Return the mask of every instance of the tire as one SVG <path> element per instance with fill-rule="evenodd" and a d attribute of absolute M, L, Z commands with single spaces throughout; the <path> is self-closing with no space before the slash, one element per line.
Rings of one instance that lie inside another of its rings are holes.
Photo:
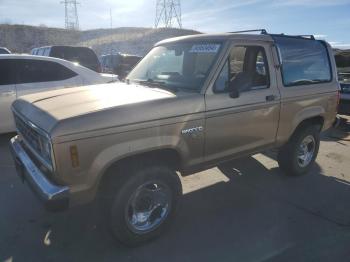
<path fill-rule="evenodd" d="M 280 168 L 288 175 L 293 176 L 298 176 L 303 175 L 309 172 L 313 165 L 317 156 L 319 150 L 320 140 L 320 130 L 319 126 L 313 125 L 307 125 L 300 128 L 296 131 L 288 142 L 279 151 L 277 160 Z"/>
<path fill-rule="evenodd" d="M 105 211 L 104 212 L 112 234 L 118 240 L 122 243 L 128 246 L 136 246 L 144 242 L 152 240 L 158 237 L 162 232 L 168 228 L 174 218 L 176 207 L 179 199 L 182 194 L 182 189 L 181 182 L 176 172 L 165 166 L 151 165 L 143 165 L 139 167 L 135 168 L 126 166 L 119 170 L 125 174 L 115 174 L 115 179 L 109 179 L 108 192 L 103 194 L 108 196 L 103 203 Z M 130 162 L 130 166 L 134 164 Z"/>

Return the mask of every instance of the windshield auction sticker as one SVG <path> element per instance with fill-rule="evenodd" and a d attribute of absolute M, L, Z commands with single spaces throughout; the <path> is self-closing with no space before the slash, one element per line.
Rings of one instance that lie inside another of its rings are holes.
<path fill-rule="evenodd" d="M 192 53 L 217 53 L 220 47 L 220 44 L 196 44 L 194 45 L 193 45 L 189 52 Z"/>

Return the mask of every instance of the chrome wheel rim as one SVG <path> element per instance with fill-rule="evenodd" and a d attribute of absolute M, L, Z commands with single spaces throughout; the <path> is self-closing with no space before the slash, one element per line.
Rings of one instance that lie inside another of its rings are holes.
<path fill-rule="evenodd" d="M 314 137 L 311 135 L 309 135 L 304 138 L 299 146 L 298 151 L 297 161 L 299 166 L 301 167 L 305 167 L 309 165 L 313 158 L 315 150 L 316 144 Z"/>
<path fill-rule="evenodd" d="M 142 234 L 147 233 L 154 230 L 162 224 L 168 215 L 170 210 L 171 204 L 171 193 L 170 188 L 166 185 L 160 182 L 148 182 L 138 187 L 135 191 L 130 198 L 127 205 L 125 214 L 127 223 L 130 230 L 138 234 Z"/>

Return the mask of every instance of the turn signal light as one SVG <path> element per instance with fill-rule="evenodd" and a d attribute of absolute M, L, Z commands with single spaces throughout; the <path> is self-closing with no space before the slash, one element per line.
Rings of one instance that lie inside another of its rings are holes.
<path fill-rule="evenodd" d="M 72 145 L 74 146 L 70 146 L 70 152 L 72 167 L 75 168 L 79 167 L 80 163 L 79 164 L 79 159 L 78 150 L 76 145 Z"/>

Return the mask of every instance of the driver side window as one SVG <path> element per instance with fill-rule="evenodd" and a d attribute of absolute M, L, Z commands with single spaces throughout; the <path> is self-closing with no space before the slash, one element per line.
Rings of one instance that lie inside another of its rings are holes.
<path fill-rule="evenodd" d="M 231 49 L 230 54 L 215 83 L 214 88 L 214 92 L 217 93 L 229 92 L 236 88 L 238 92 L 246 92 L 259 89 L 264 89 L 269 87 L 269 73 L 265 50 L 260 46 L 237 46 Z"/>

